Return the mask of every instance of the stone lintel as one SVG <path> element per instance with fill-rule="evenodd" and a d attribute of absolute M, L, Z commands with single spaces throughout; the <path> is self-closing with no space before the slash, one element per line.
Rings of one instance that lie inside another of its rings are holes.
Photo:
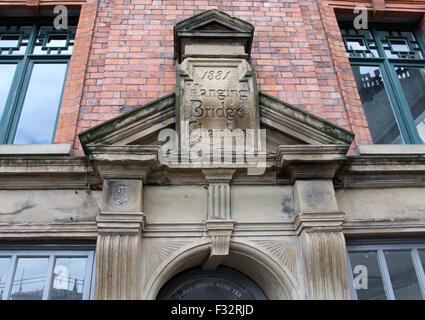
<path fill-rule="evenodd" d="M 5 157 L 10 156 L 12 157 L 23 156 L 52 157 L 63 156 L 70 156 L 72 149 L 70 144 L 61 143 L 59 144 L 10 144 L 0 145 L 0 157 Z"/>
<path fill-rule="evenodd" d="M 402 144 L 404 145 L 398 144 L 371 144 L 369 145 L 359 145 L 357 150 L 359 155 L 380 156 L 400 156 L 421 155 L 425 155 L 425 145 L 421 144 Z"/>

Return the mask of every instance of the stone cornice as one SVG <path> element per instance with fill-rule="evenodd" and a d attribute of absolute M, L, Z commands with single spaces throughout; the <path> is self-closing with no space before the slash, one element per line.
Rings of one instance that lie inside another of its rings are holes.
<path fill-rule="evenodd" d="M 294 145 L 290 146 L 280 146 L 277 148 L 276 155 L 277 164 L 284 172 L 290 176 L 292 182 L 298 179 L 329 179 L 333 178 L 336 172 L 343 163 L 346 157 L 349 147 L 348 145 Z"/>

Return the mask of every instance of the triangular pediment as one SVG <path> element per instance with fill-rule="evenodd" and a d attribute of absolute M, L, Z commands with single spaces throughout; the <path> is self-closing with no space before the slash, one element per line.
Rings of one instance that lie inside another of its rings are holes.
<path fill-rule="evenodd" d="M 246 21 L 233 17 L 226 13 L 215 9 L 205 11 L 178 23 L 174 27 L 175 59 L 180 62 L 188 55 L 184 46 L 196 44 L 201 45 L 205 44 L 218 43 L 223 44 L 227 42 L 234 46 L 236 45 L 243 46 L 244 56 L 248 58 L 250 54 L 254 32 L 254 26 Z"/>
<path fill-rule="evenodd" d="M 287 145 L 350 145 L 354 137 L 354 134 L 336 125 L 264 93 L 259 92 L 259 101 L 260 129 L 266 129 L 267 151 L 274 152 L 278 146 Z M 87 151 L 87 146 L 104 146 L 113 145 L 117 146 L 130 145 L 158 145 L 158 133 L 165 128 L 176 129 L 176 117 L 175 94 L 172 93 L 143 106 L 136 108 L 81 133 L 79 137 L 84 150 Z"/>
<path fill-rule="evenodd" d="M 199 14 L 177 23 L 174 29 L 177 33 L 181 32 L 206 31 L 204 32 L 215 31 L 243 32 L 253 32 L 254 28 L 251 24 L 247 22 L 231 16 L 224 12 L 214 9 L 212 9 Z"/>

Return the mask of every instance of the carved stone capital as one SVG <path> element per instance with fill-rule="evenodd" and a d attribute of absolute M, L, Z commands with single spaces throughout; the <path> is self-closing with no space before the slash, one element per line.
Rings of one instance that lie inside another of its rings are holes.
<path fill-rule="evenodd" d="M 234 221 L 230 220 L 206 220 L 207 235 L 211 238 L 211 250 L 210 255 L 207 260 L 203 265 L 203 269 L 212 270 L 216 269 L 217 267 L 224 259 L 229 254 L 230 242 L 230 238 L 232 233 L 234 229 Z"/>
<path fill-rule="evenodd" d="M 298 234 L 300 234 L 304 231 L 309 232 L 315 232 L 319 231 L 326 232 L 341 232 L 345 213 L 340 211 L 333 212 L 323 213 L 307 212 L 296 216 L 294 220 L 294 226 Z"/>
<path fill-rule="evenodd" d="M 145 223 L 145 215 L 142 213 L 103 212 L 99 214 L 96 220 L 98 232 L 100 234 L 125 235 L 134 235 L 140 236 L 143 230 Z"/>

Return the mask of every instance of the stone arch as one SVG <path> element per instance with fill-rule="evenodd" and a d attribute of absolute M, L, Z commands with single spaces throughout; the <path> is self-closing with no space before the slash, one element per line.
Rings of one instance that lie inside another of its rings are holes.
<path fill-rule="evenodd" d="M 224 260 L 222 264 L 224 266 L 230 267 L 243 273 L 253 280 L 264 292 L 269 299 L 274 300 L 299 299 L 305 299 L 303 291 L 292 273 L 280 263 L 277 259 L 261 248 L 251 243 L 236 241 L 231 241 L 229 254 Z M 172 277 L 185 270 L 202 265 L 210 253 L 210 240 L 204 239 L 183 247 L 165 259 L 152 275 L 142 294 L 142 299 L 147 299 L 151 300 L 155 299 L 159 291 Z"/>

